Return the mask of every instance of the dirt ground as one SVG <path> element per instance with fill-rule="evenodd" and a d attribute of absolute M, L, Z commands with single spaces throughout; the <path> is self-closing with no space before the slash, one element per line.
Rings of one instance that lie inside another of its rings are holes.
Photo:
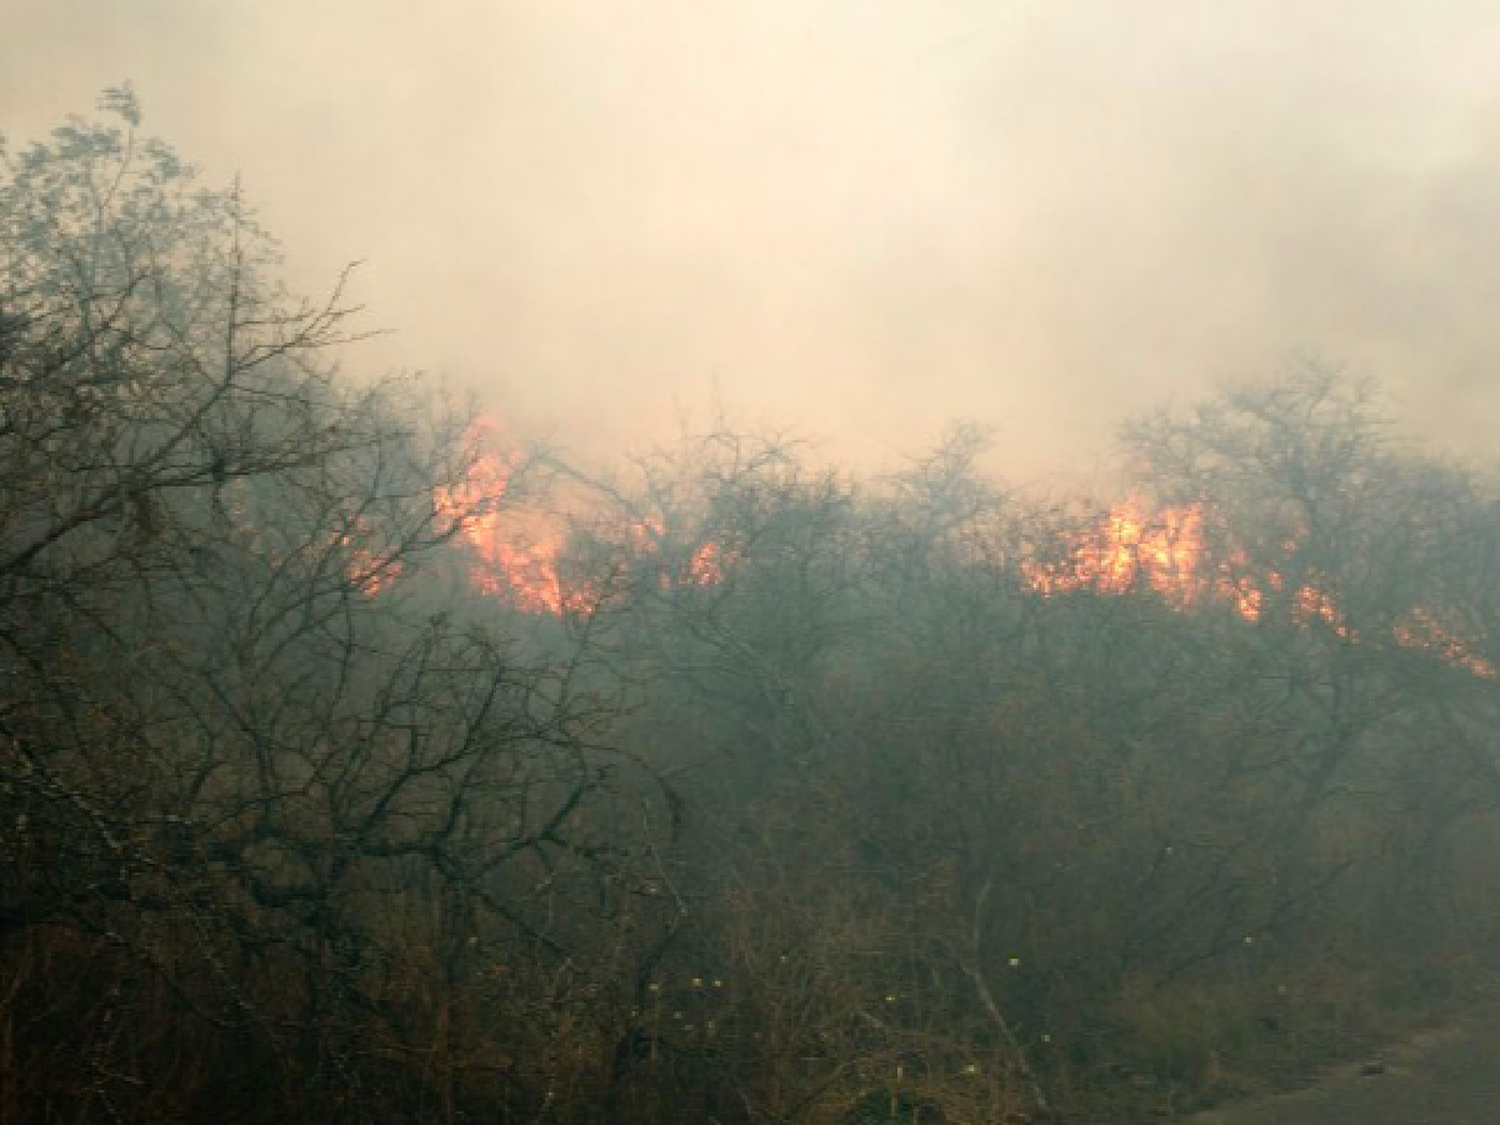
<path fill-rule="evenodd" d="M 1307 1089 L 1220 1108 L 1188 1118 L 1183 1125 L 1500 1125 L 1500 1002 L 1487 1001 L 1445 1027 L 1418 1035 L 1364 1061 L 1332 1071 Z"/>

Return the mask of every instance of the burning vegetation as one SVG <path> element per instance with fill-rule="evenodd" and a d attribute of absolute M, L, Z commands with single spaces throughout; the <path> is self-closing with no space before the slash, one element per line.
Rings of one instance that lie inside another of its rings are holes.
<path fill-rule="evenodd" d="M 1274 606 L 1299 628 L 1320 627 L 1353 644 L 1361 641 L 1333 595 L 1314 573 L 1289 584 L 1284 572 L 1301 553 L 1307 529 L 1301 526 L 1280 544 L 1280 557 L 1255 567 L 1246 549 L 1237 543 L 1223 520 L 1202 503 L 1154 508 L 1138 495 L 1079 521 L 1056 542 L 1047 544 L 1018 564 L 1023 588 L 1044 598 L 1084 592 L 1114 596 L 1149 593 L 1182 613 L 1218 604 L 1226 606 L 1247 623 L 1259 622 Z M 456 522 L 470 583 L 477 592 L 506 600 L 525 612 L 557 616 L 594 611 L 605 591 L 602 584 L 567 564 L 566 521 L 560 517 L 543 518 L 507 506 L 507 486 L 520 454 L 503 452 L 503 426 L 491 417 L 475 423 L 466 436 L 472 447 L 469 473 L 461 483 L 436 495 L 437 511 Z M 620 545 L 633 567 L 652 567 L 662 590 L 678 585 L 711 586 L 725 582 L 737 553 L 711 538 L 699 543 L 676 569 L 661 563 L 666 526 L 658 516 L 627 522 Z M 1426 651 L 1482 677 L 1494 678 L 1496 669 L 1429 606 L 1415 603 L 1387 623 L 1388 638 L 1401 646 Z M 1219 532 L 1211 545 L 1205 530 L 1210 524 Z"/>
<path fill-rule="evenodd" d="M 1140 499 L 1132 499 L 1096 517 L 1066 537 L 1061 559 L 1044 563 L 1029 559 L 1021 565 L 1027 588 L 1045 597 L 1082 592 L 1115 595 L 1150 592 L 1177 610 L 1188 611 L 1211 602 L 1226 605 L 1247 623 L 1260 622 L 1275 604 L 1299 627 L 1322 627 L 1352 644 L 1362 639 L 1347 620 L 1335 597 L 1316 577 L 1291 584 L 1274 563 L 1254 569 L 1245 550 L 1230 541 L 1216 562 L 1203 533 L 1208 517 L 1202 504 L 1149 511 Z M 1401 646 L 1430 652 L 1483 678 L 1495 678 L 1496 668 L 1450 627 L 1440 624 L 1431 606 L 1411 605 L 1387 626 L 1389 637 Z M 1282 543 L 1283 558 L 1290 561 L 1300 554 L 1305 528 Z"/>
<path fill-rule="evenodd" d="M 335 379 L 325 353 L 347 337 L 343 304 L 288 304 L 266 277 L 274 259 L 233 193 L 206 193 L 165 147 L 137 144 L 134 100 L 115 91 L 105 122 L 73 125 L 0 174 L 0 1114 L 6 1120 L 533 1122 L 1141 1121 L 1247 1093 L 1463 1002 L 1500 954 L 1492 875 L 1500 847 L 1500 489 L 1488 469 L 1448 465 L 1394 442 L 1368 387 L 1316 370 L 1216 393 L 1194 411 L 1138 419 L 1124 433 L 1130 499 L 1112 506 L 1041 504 L 986 477 L 971 429 L 886 478 L 855 480 L 777 439 L 717 430 L 608 475 L 512 452 L 498 424 L 473 421 L 403 381 L 358 390 Z"/>

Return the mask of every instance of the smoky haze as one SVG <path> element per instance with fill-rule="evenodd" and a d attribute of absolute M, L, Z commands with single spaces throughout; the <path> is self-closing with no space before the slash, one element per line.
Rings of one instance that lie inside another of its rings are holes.
<path fill-rule="evenodd" d="M 1255 4 L 870 0 L 451 1 L 425 6 L 376 0 L 94 0 L 13 0 L 0 48 L 0 122 L 14 145 L 89 107 L 99 90 L 129 79 L 142 99 L 148 124 L 221 183 L 235 172 L 286 250 L 293 284 L 315 291 L 348 259 L 365 259 L 355 295 L 392 332 L 349 364 L 430 369 L 474 390 L 520 434 L 595 453 L 656 440 L 721 404 L 742 421 L 789 424 L 853 463 L 876 464 L 929 444 L 953 417 L 997 424 L 1005 468 L 1031 474 L 1069 471 L 1103 452 L 1122 414 L 1188 398 L 1219 381 L 1283 372 L 1293 353 L 1310 353 L 1383 382 L 1419 434 L 1461 453 L 1486 452 L 1500 412 L 1492 359 L 1500 329 L 1500 8 L 1457 0 L 1271 0 Z"/>

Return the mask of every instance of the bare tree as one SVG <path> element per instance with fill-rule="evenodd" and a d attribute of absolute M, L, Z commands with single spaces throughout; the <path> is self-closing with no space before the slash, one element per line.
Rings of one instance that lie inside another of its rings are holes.
<path fill-rule="evenodd" d="M 24 1114 L 48 1103 L 82 1116 L 205 1114 L 239 1084 L 258 1083 L 270 1114 L 356 1120 L 378 1101 L 409 1120 L 448 1120 L 477 1110 L 528 1121 L 586 1095 L 599 1080 L 591 1008 L 617 943 L 606 923 L 638 889 L 636 858 L 671 830 L 647 771 L 609 746 L 608 699 L 583 681 L 579 648 L 545 654 L 492 626 L 455 623 L 430 576 L 446 544 L 495 497 L 459 497 L 477 452 L 462 440 L 466 418 L 395 383 L 355 391 L 334 378 L 325 352 L 353 338 L 341 283 L 318 305 L 291 300 L 273 282 L 274 254 L 236 190 L 207 192 L 165 146 L 140 138 L 134 98 L 111 91 L 103 124 L 75 121 L 7 164 L 0 188 L 0 670 L 0 816 L 8 862 L 0 882 L 0 953 L 15 980 L 0 1018 L 27 1027 L 24 1061 L 6 1080 Z M 170 1070 L 185 1050 L 202 1060 L 198 1074 Z"/>

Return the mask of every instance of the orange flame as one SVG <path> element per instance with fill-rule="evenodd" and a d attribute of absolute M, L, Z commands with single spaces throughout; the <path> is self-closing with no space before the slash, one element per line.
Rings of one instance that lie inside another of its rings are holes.
<path fill-rule="evenodd" d="M 686 569 L 687 581 L 693 585 L 702 586 L 718 585 L 724 581 L 727 569 L 735 560 L 734 554 L 716 541 L 709 540 L 697 548 L 689 560 Z"/>
<path fill-rule="evenodd" d="M 469 580 L 474 589 L 485 595 L 503 598 L 525 612 L 557 616 L 593 612 L 605 590 L 566 573 L 564 530 L 557 521 L 503 506 L 518 464 L 516 457 L 502 452 L 503 427 L 492 418 L 481 418 L 466 435 L 471 471 L 452 488 L 440 489 L 434 499 L 437 512 L 449 520 L 469 555 Z M 697 548 L 677 576 L 661 570 L 657 583 L 664 589 L 677 585 L 709 586 L 724 581 L 734 553 L 710 540 Z M 664 520 L 649 516 L 628 524 L 618 545 L 635 561 L 659 559 L 667 535 Z"/>
<path fill-rule="evenodd" d="M 1261 622 L 1268 609 L 1268 591 L 1280 594 L 1286 581 L 1274 568 L 1254 574 L 1245 551 L 1235 546 L 1210 570 L 1206 563 L 1205 510 L 1201 505 L 1169 507 L 1152 514 L 1141 501 L 1131 498 L 1070 535 L 1063 558 L 1053 562 L 1028 560 L 1021 565 L 1026 587 L 1044 597 L 1087 591 L 1116 596 L 1147 589 L 1181 612 L 1211 601 L 1228 605 L 1245 622 Z M 501 510 L 517 466 L 515 457 L 501 451 L 502 426 L 492 418 L 481 418 L 466 434 L 471 468 L 462 481 L 436 492 L 433 506 L 469 551 L 469 580 L 478 593 L 506 599 L 525 612 L 557 616 L 594 611 L 603 591 L 565 579 L 562 532 L 547 521 Z M 713 537 L 700 543 L 675 573 L 661 563 L 667 528 L 659 517 L 645 517 L 626 526 L 623 545 L 636 562 L 656 562 L 658 587 L 711 586 L 722 583 L 740 555 Z M 1431 652 L 1479 677 L 1498 678 L 1500 671 L 1429 610 L 1418 605 L 1390 630 L 1400 647 Z M 1311 581 L 1298 586 L 1289 600 L 1291 620 L 1303 628 L 1320 623 L 1347 642 L 1360 640 L 1333 596 Z M 399 563 L 382 562 L 344 537 L 353 554 L 349 576 L 366 593 L 379 593 L 400 574 Z M 1281 545 L 1289 556 L 1299 545 L 1295 535 Z"/>
<path fill-rule="evenodd" d="M 1065 559 L 1057 563 L 1026 562 L 1022 567 L 1031 590 L 1046 595 L 1090 590 L 1108 594 L 1122 594 L 1141 589 L 1151 589 L 1182 609 L 1202 597 L 1205 588 L 1199 573 L 1203 548 L 1201 508 L 1168 508 L 1154 517 L 1147 515 L 1138 501 L 1130 500 L 1102 516 L 1095 525 L 1073 535 Z"/>
<path fill-rule="evenodd" d="M 1497 669 L 1492 662 L 1474 652 L 1468 643 L 1437 621 L 1433 614 L 1423 607 L 1416 607 L 1392 630 L 1397 643 L 1404 647 L 1436 652 L 1448 662 L 1465 668 L 1477 676 L 1488 679 L 1497 678 Z"/>
<path fill-rule="evenodd" d="M 470 466 L 466 476 L 454 485 L 438 489 L 434 499 L 437 513 L 448 520 L 469 553 L 469 579 L 474 589 L 484 595 L 505 598 L 528 612 L 560 614 L 573 606 L 559 573 L 560 545 L 548 538 L 529 544 L 516 541 L 518 528 L 509 527 L 500 510 L 510 488 L 517 463 L 515 456 L 502 450 L 504 427 L 493 417 L 480 417 L 465 434 L 466 453 Z"/>
<path fill-rule="evenodd" d="M 1261 621 L 1268 607 L 1267 591 L 1280 592 L 1286 581 L 1274 568 L 1261 575 L 1252 574 L 1245 551 L 1236 548 L 1206 576 L 1204 529 L 1205 517 L 1203 506 L 1168 508 L 1150 516 L 1140 502 L 1132 498 L 1071 535 L 1064 556 L 1059 562 L 1023 562 L 1023 577 L 1029 589 L 1045 597 L 1083 591 L 1117 595 L 1148 589 L 1180 611 L 1210 600 L 1229 604 L 1244 621 Z M 1390 631 L 1399 646 L 1430 652 L 1483 678 L 1497 678 L 1497 669 L 1452 630 L 1440 625 L 1430 610 L 1418 606 Z M 1302 628 L 1320 624 L 1350 643 L 1360 641 L 1334 596 L 1311 581 L 1299 585 L 1290 597 L 1290 619 Z M 1288 555 L 1298 548 L 1296 536 L 1281 545 Z"/>
<path fill-rule="evenodd" d="M 364 594 L 373 597 L 389 589 L 405 570 L 401 558 L 388 555 L 383 557 L 361 541 L 368 535 L 368 525 L 363 516 L 355 516 L 354 531 L 342 533 L 336 536 L 337 545 L 349 555 L 345 564 L 345 573 L 355 588 Z"/>

